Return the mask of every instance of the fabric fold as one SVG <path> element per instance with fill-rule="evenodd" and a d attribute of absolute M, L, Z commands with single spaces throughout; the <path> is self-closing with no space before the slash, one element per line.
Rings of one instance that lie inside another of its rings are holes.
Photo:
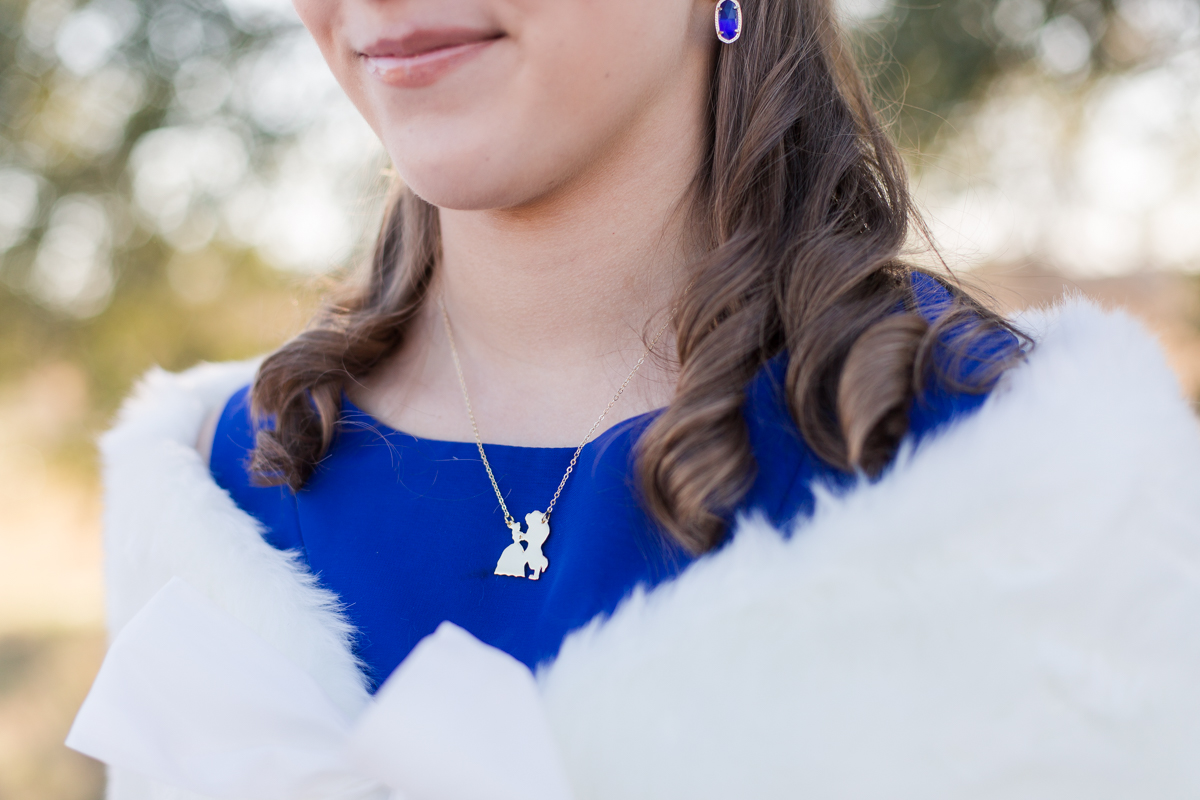
<path fill-rule="evenodd" d="M 67 738 L 67 746 L 106 763 L 200 795 L 227 800 L 316 800 L 320 798 L 403 798 L 407 800 L 569 800 L 570 792 L 531 673 L 522 664 L 448 623 L 422 642 L 357 721 L 346 718 L 306 673 L 185 581 L 174 577 L 117 636 Z"/>
<path fill-rule="evenodd" d="M 352 757 L 367 774 L 378 776 L 390 785 L 403 788 L 411 798 L 493 798 L 497 800 L 564 800 L 572 796 L 533 675 L 523 664 L 502 651 L 485 645 L 452 623 L 443 623 L 435 633 L 423 639 L 383 686 L 358 723 L 350 739 Z"/>

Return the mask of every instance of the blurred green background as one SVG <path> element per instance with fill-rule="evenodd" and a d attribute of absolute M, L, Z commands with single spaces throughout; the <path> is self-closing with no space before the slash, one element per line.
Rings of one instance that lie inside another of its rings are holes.
<path fill-rule="evenodd" d="M 386 161 L 372 135 L 343 98 L 288 5 L 277 0 L 0 0 L 0 798 L 94 798 L 103 793 L 100 768 L 59 744 L 103 654 L 99 511 L 94 441 L 137 376 L 154 364 L 177 370 L 203 360 L 236 359 L 271 349 L 303 325 L 329 275 L 353 262 L 377 222 Z M 967 0 L 914 4 L 877 0 L 843 0 L 840 8 L 878 97 L 910 157 L 917 191 L 947 259 L 1007 308 L 1046 301 L 1070 286 L 1130 307 L 1161 334 L 1188 393 L 1200 391 L 1199 292 L 1194 273 L 1200 269 L 1200 0 Z M 746 0 L 749 25 L 756 0 Z"/>

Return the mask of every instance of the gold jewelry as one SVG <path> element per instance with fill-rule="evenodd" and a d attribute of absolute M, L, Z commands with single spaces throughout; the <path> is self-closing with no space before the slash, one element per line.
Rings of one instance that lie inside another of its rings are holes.
<path fill-rule="evenodd" d="M 549 535 L 549 519 L 565 485 L 576 465 L 580 454 L 610 410 L 614 407 L 637 372 L 653 350 L 670 323 L 670 318 L 665 322 L 575 451 L 564 474 L 545 512 L 535 510 L 524 517 L 529 530 L 522 532 L 520 523 L 513 518 L 509 511 L 485 452 L 469 396 L 449 318 L 443 302 L 438 301 L 453 360 L 480 457 L 504 515 L 506 525 L 510 529 L 513 541 L 502 553 L 493 574 L 537 580 L 548 567 L 548 561 L 540 548 Z M 525 567 L 531 568 L 532 573 L 526 576 Z"/>

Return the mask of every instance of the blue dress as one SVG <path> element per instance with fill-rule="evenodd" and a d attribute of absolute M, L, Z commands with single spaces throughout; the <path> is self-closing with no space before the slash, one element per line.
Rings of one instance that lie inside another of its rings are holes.
<path fill-rule="evenodd" d="M 543 548 L 550 565 L 538 581 L 493 575 L 497 561 L 512 539 L 474 443 L 422 439 L 390 428 L 344 399 L 340 426 L 330 452 L 301 491 L 252 485 L 246 466 L 254 439 L 247 386 L 228 400 L 216 428 L 211 459 L 211 474 L 241 508 L 264 524 L 266 540 L 278 549 L 297 551 L 323 585 L 338 595 L 358 632 L 356 649 L 377 688 L 420 640 L 447 619 L 532 667 L 555 656 L 565 635 L 600 614 L 608 614 L 638 585 L 651 587 L 677 574 L 692 561 L 685 551 L 666 542 L 641 508 L 631 484 L 634 443 L 656 415 L 652 412 L 616 425 L 586 445 L 554 511 L 550 536 Z M 852 477 L 821 461 L 802 440 L 789 412 L 783 391 L 786 356 L 768 362 L 751 383 L 744 412 L 758 469 L 756 479 L 737 511 L 759 511 L 779 527 L 812 512 L 814 483 L 841 484 Z M 573 448 L 486 445 L 488 457 L 509 509 L 521 523 L 530 511 L 544 510 L 573 453 Z M 910 436 L 919 439 L 942 424 L 981 405 L 985 396 L 949 393 L 934 386 L 910 409 Z M 1011 351 L 1012 336 L 997 332 L 975 364 Z M 927 287 L 936 306 L 946 291 L 937 285 Z"/>

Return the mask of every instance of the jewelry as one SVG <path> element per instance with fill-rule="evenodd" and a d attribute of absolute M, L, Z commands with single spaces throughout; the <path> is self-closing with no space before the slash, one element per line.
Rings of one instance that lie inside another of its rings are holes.
<path fill-rule="evenodd" d="M 741 37 L 743 26 L 743 17 L 741 5 L 737 0 L 720 0 L 715 9 L 715 25 L 718 39 L 725 44 L 730 44 L 737 41 Z"/>
<path fill-rule="evenodd" d="M 513 518 L 509 511 L 485 452 L 484 447 L 474 415 L 448 315 L 443 302 L 439 299 L 439 305 L 452 356 L 479 454 L 502 510 L 513 541 L 502 553 L 493 574 L 537 580 L 548 567 L 548 560 L 540 549 L 550 534 L 549 519 L 565 485 L 576 465 L 581 452 L 606 416 L 618 401 L 669 325 L 670 317 L 662 326 L 610 401 L 574 452 L 566 470 L 544 513 L 536 510 L 526 515 L 525 520 L 528 530 L 523 532 L 520 523 Z M 526 577 L 526 567 L 532 572 Z"/>

